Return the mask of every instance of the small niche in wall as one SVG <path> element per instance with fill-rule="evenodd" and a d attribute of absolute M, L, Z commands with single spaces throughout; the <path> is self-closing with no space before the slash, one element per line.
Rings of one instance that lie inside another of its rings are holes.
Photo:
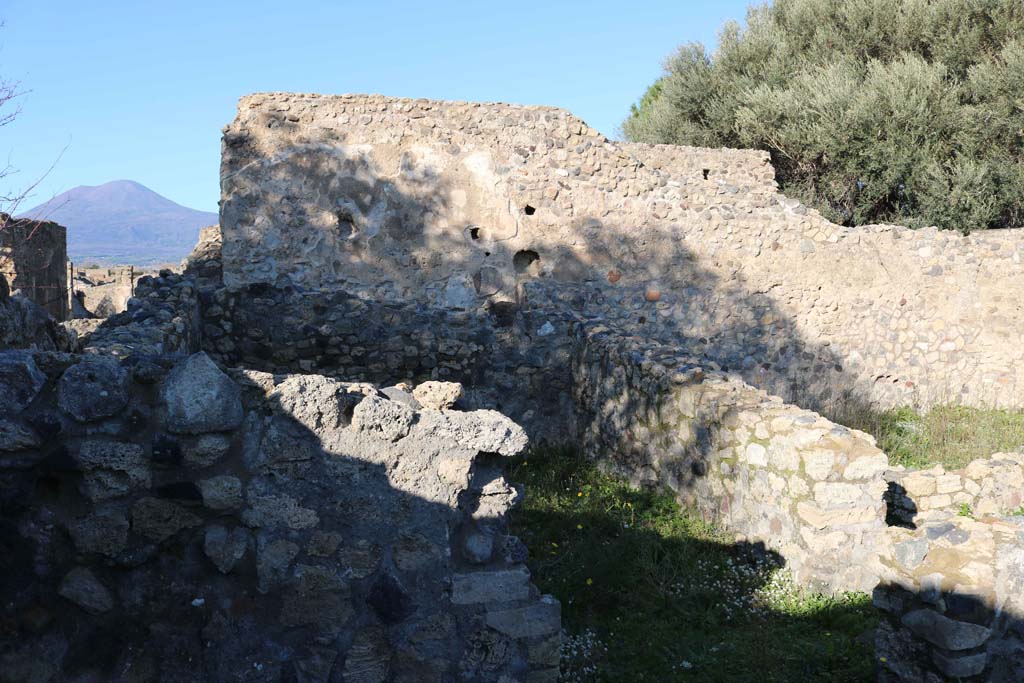
<path fill-rule="evenodd" d="M 338 236 L 344 239 L 349 239 L 355 235 L 357 231 L 354 221 L 350 213 L 346 211 L 337 211 L 335 215 L 337 221 L 336 228 Z"/>
<path fill-rule="evenodd" d="M 708 180 L 710 171 L 710 169 L 702 169 L 702 175 L 704 180 Z"/>
<path fill-rule="evenodd" d="M 516 273 L 521 274 L 528 274 L 535 275 L 539 274 L 539 266 L 540 256 L 535 250 L 519 250 L 513 257 L 513 265 Z"/>
<path fill-rule="evenodd" d="M 524 211 L 525 215 L 531 216 L 535 214 L 536 210 L 532 205 L 528 204 L 524 206 Z"/>
<path fill-rule="evenodd" d="M 471 239 L 475 241 L 480 239 L 481 233 L 481 228 L 474 226 L 468 229 L 468 233 Z"/>

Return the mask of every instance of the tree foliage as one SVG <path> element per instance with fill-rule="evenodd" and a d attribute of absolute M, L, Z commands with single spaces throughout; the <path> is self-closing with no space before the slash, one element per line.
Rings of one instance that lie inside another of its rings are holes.
<path fill-rule="evenodd" d="M 622 127 L 626 138 L 643 142 L 755 148 L 770 151 L 782 189 L 816 207 L 834 221 L 848 225 L 885 222 L 963 230 L 1024 226 L 1024 3 L 1014 0 L 780 0 L 749 9 L 744 27 L 732 21 L 721 29 L 719 49 L 711 56 L 701 44 L 686 44 L 666 61 L 664 75 L 650 87 Z"/>

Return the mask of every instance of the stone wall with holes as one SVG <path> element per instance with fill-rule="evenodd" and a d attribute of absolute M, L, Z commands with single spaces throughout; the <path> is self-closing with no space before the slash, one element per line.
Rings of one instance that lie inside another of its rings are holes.
<path fill-rule="evenodd" d="M 925 523 L 915 530 L 890 528 L 891 542 L 884 564 L 892 571 L 892 578 L 875 589 L 874 602 L 884 616 L 876 634 L 876 656 L 879 667 L 879 681 L 886 683 L 937 683 L 941 681 L 1008 683 L 1024 680 L 1024 517 L 971 519 L 956 516 L 946 521 Z"/>
<path fill-rule="evenodd" d="M 22 219 L 14 219 L 0 212 L 0 277 L 5 279 L 10 290 L 20 290 L 27 298 L 43 308 L 58 322 L 68 317 L 68 295 L 66 241 L 66 228 L 53 222 Z"/>
<path fill-rule="evenodd" d="M 503 478 L 503 460 L 526 447 L 526 435 L 514 422 L 493 411 L 464 412 L 448 409 L 458 390 L 444 385 L 419 386 L 413 394 L 308 375 L 279 375 L 219 368 L 205 355 L 80 355 L 19 351 L 0 353 L 0 544 L 4 577 L 0 587 L 0 676 L 5 683 L 100 680 L 389 681 L 552 681 L 558 678 L 560 605 L 531 586 L 523 545 L 506 531 L 505 514 L 522 493 Z"/>
<path fill-rule="evenodd" d="M 224 283 L 233 290 L 254 283 L 316 288 L 344 282 L 352 292 L 386 290 L 396 299 L 470 311 L 482 302 L 516 303 L 526 282 L 583 284 L 617 292 L 667 335 L 687 332 L 694 309 L 710 311 L 707 333 L 696 336 L 712 359 L 727 342 L 730 369 L 742 372 L 746 380 L 818 409 L 847 394 L 886 405 L 947 403 L 1018 405 L 1024 388 L 1024 347 L 1011 343 L 1024 301 L 1023 239 L 1014 231 L 990 231 L 969 236 L 891 226 L 839 227 L 776 191 L 764 153 L 612 143 L 570 113 L 555 108 L 403 99 L 357 95 L 327 96 L 274 93 L 245 96 L 223 137 L 222 210 Z"/>
<path fill-rule="evenodd" d="M 1018 453 L 997 453 L 989 457 L 976 459 L 962 469 L 950 471 L 939 465 L 924 469 L 896 469 L 887 474 L 886 478 L 889 482 L 888 498 L 891 521 L 908 526 L 914 526 L 929 522 L 944 521 L 963 514 L 982 516 L 1003 515 L 1022 509 L 1024 502 L 1024 454 Z"/>
<path fill-rule="evenodd" d="M 580 435 L 589 455 L 637 485 L 668 486 L 682 503 L 694 505 L 708 518 L 739 534 L 744 540 L 762 543 L 782 556 L 800 584 L 830 590 L 870 590 L 884 573 L 877 559 L 886 529 L 883 498 L 887 460 L 870 436 L 835 424 L 745 384 L 740 378 L 706 367 L 672 347 L 635 339 L 598 325 L 584 325 L 578 333 L 573 363 L 574 391 Z"/>

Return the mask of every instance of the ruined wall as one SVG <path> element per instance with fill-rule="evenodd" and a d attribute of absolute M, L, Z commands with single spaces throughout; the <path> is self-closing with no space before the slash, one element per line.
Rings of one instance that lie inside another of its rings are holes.
<path fill-rule="evenodd" d="M 709 519 L 778 553 L 800 584 L 829 591 L 870 590 L 884 573 L 878 559 L 885 536 L 884 473 L 889 464 L 870 436 L 835 424 L 815 414 L 785 403 L 713 368 L 705 368 L 676 349 L 640 340 L 597 325 L 580 329 L 573 361 L 574 394 L 581 437 L 589 456 L 638 485 L 670 488 L 682 503 L 695 506 Z"/>
<path fill-rule="evenodd" d="M 23 219 L 12 219 L 4 214 L 0 214 L 0 275 L 5 278 L 11 290 L 21 290 L 25 296 L 43 308 L 57 321 L 65 320 L 68 313 L 66 255 L 66 229 L 56 223 Z"/>
<path fill-rule="evenodd" d="M 880 404 L 953 402 L 1017 405 L 1024 389 L 1024 349 L 1011 343 L 1024 289 L 1020 262 L 1024 241 L 1015 232 L 992 231 L 968 236 L 882 225 L 845 229 L 772 190 L 771 169 L 762 153 L 612 143 L 567 112 L 551 108 L 396 99 L 355 95 L 259 94 L 241 99 L 237 118 L 224 132 L 222 182 L 225 284 L 233 288 L 256 282 L 320 288 L 336 281 L 387 290 L 396 298 L 471 309 L 478 300 L 516 301 L 518 284 L 531 280 L 602 283 L 640 294 L 656 310 L 664 334 L 686 333 L 693 309 L 707 311 L 703 355 L 731 367 L 742 365 L 745 379 L 815 407 L 829 396 L 851 391 Z M 831 371 L 822 373 L 792 360 L 795 345 L 814 355 L 831 357 Z"/>
<path fill-rule="evenodd" d="M 886 476 L 890 482 L 891 512 L 900 523 L 912 526 L 928 522 L 945 521 L 964 512 L 981 516 L 1005 515 L 1021 509 L 1024 502 L 1024 453 L 997 453 L 989 457 L 975 459 L 962 469 L 947 471 L 941 464 L 925 469 L 896 469 Z"/>
<path fill-rule="evenodd" d="M 894 578 L 875 589 L 874 602 L 884 615 L 876 636 L 876 654 L 882 683 L 909 683 L 949 681 L 1004 683 L 1024 680 L 1024 517 L 971 519 L 956 516 L 948 521 L 925 525 L 915 530 L 891 529 L 892 543 L 884 563 L 894 571 Z"/>
<path fill-rule="evenodd" d="M 526 447 L 523 430 L 498 413 L 448 411 L 444 386 L 408 394 L 306 375 L 275 376 L 251 371 L 221 371 L 204 355 L 126 356 L 0 352 L 0 463 L 0 568 L 5 579 L 0 587 L 0 681 L 11 683 L 81 680 L 352 681 L 555 681 L 558 674 L 559 604 L 530 585 L 523 544 L 507 534 L 504 515 L 521 494 L 502 477 L 502 459 Z"/>
<path fill-rule="evenodd" d="M 98 269 L 78 270 L 72 265 L 71 270 L 73 277 L 71 285 L 73 299 L 71 303 L 73 318 L 105 318 L 125 310 L 129 299 L 133 296 L 137 277 L 133 266 L 121 266 L 110 269 Z"/>

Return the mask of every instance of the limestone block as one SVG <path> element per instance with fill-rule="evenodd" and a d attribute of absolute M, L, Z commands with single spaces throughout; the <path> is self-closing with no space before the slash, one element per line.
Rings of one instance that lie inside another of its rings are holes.
<path fill-rule="evenodd" d="M 815 450 L 806 451 L 801 454 L 804 464 L 804 469 L 808 476 L 817 481 L 822 481 L 826 479 L 831 472 L 836 463 L 835 454 L 829 451 L 815 449 Z"/>
<path fill-rule="evenodd" d="M 852 505 L 858 502 L 865 493 L 865 489 L 859 486 L 847 483 L 825 482 L 820 482 L 815 484 L 813 488 L 815 501 L 826 509 L 833 509 Z"/>

